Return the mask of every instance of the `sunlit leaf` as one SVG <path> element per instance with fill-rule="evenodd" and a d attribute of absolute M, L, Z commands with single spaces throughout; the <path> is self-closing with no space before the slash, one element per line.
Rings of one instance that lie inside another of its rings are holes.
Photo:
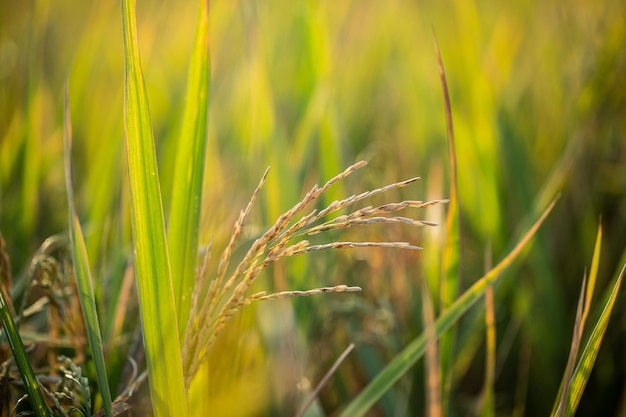
<path fill-rule="evenodd" d="M 130 0 L 122 0 L 124 46 L 126 67 L 125 92 L 125 124 L 131 199 L 131 214 L 137 283 L 152 401 L 155 415 L 162 416 L 187 415 L 187 405 L 176 311 L 172 286 L 157 165 L 147 98 L 141 67 L 137 41 L 134 2 Z"/>

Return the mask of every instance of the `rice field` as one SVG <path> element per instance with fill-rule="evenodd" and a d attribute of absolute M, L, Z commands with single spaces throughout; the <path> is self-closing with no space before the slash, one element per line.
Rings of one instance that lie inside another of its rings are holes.
<path fill-rule="evenodd" d="M 621 282 L 626 261 L 626 108 L 626 5 L 617 0 L 564 2 L 500 2 L 320 1 L 81 2 L 2 2 L 0 17 L 0 367 L 0 415 L 317 416 L 626 415 L 625 312 Z"/>

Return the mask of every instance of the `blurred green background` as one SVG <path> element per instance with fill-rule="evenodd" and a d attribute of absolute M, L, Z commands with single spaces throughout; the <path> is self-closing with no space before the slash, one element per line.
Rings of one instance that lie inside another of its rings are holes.
<path fill-rule="evenodd" d="M 273 167 L 247 232 L 250 239 L 298 201 L 311 184 L 324 182 L 357 160 L 366 159 L 371 164 L 331 190 L 327 202 L 418 175 L 422 181 L 393 195 L 392 199 L 434 199 L 449 196 L 445 116 L 432 32 L 436 31 L 449 84 L 456 133 L 463 240 L 461 273 L 463 289 L 484 273 L 486 253 L 495 261 L 503 256 L 527 223 L 559 190 L 563 195 L 528 255 L 511 270 L 495 290 L 498 351 L 496 401 L 498 414 L 544 415 L 550 412 L 568 356 L 578 294 L 585 269 L 590 266 L 596 230 L 601 219 L 604 235 L 599 286 L 603 292 L 623 258 L 626 242 L 626 9 L 624 1 L 453 1 L 449 2 L 389 1 L 241 1 L 211 1 L 212 78 L 209 133 L 201 241 L 221 250 L 230 235 L 231 226 L 267 166 Z M 16 281 L 24 277 L 29 259 L 46 236 L 66 232 L 67 213 L 63 167 L 62 117 L 64 81 L 69 78 L 74 144 L 74 183 L 79 214 L 83 222 L 107 339 L 117 337 L 114 316 L 131 252 L 123 125 L 123 51 L 119 2 L 0 1 L 0 230 L 5 239 Z M 363 286 L 363 294 L 340 294 L 252 306 L 224 339 L 236 347 L 234 356 L 216 368 L 214 397 L 251 394 L 223 374 L 252 374 L 267 382 L 257 414 L 290 415 L 297 409 L 297 384 L 315 383 L 350 342 L 358 343 L 356 350 L 321 395 L 320 404 L 329 416 L 349 401 L 386 362 L 421 331 L 420 279 L 437 280 L 444 226 L 427 230 L 390 227 L 352 230 L 335 238 L 356 241 L 388 239 L 415 242 L 426 249 L 418 255 L 378 250 L 317 254 L 274 267 L 258 288 L 299 289 L 344 283 Z M 157 147 L 164 201 L 169 201 L 175 144 L 180 128 L 188 61 L 194 34 L 197 2 L 139 1 L 137 5 L 139 41 Z M 579 410 L 579 415 L 626 415 L 626 318 L 622 293 Z M 472 414 L 484 376 L 484 332 L 470 317 L 461 324 L 452 415 Z M 372 415 L 423 415 L 423 370 L 420 364 L 374 409 Z M 416 215 L 443 224 L 444 205 Z M 129 319 L 122 331 L 131 334 L 137 323 Z M 132 295 L 127 303 L 136 312 Z"/>

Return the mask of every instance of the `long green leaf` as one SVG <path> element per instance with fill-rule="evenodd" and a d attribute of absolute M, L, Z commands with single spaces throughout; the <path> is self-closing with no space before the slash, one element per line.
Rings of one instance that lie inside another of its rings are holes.
<path fill-rule="evenodd" d="M 427 344 L 426 331 L 414 340 L 396 356 L 348 406 L 342 413 L 340 417 L 358 417 L 364 415 L 381 396 L 385 394 L 415 363 L 424 354 Z M 464 313 L 482 297 L 488 287 L 494 284 L 503 271 L 510 266 L 515 259 L 527 245 L 556 203 L 556 198 L 507 256 L 497 265 L 477 281 L 444 312 L 437 319 L 434 324 L 436 337 L 438 338 L 460 319 Z"/>
<path fill-rule="evenodd" d="M 208 0 L 201 0 L 196 30 L 196 37 L 189 67 L 188 81 L 182 129 L 178 146 L 174 176 L 168 228 L 168 244 L 174 288 L 174 294 L 178 312 L 179 340 L 183 340 L 185 329 L 189 316 L 197 256 L 199 226 L 205 161 L 205 148 L 207 132 L 210 77 L 209 32 L 209 10 Z"/>
<path fill-rule="evenodd" d="M 176 310 L 173 293 L 155 151 L 147 98 L 141 68 L 137 42 L 135 12 L 132 0 L 122 0 L 123 30 L 126 68 L 125 73 L 125 124 L 131 199 L 131 217 L 135 255 L 136 275 L 152 401 L 155 415 L 166 416 L 187 415 L 187 406 Z"/>
<path fill-rule="evenodd" d="M 459 285 L 461 254 L 460 207 L 458 199 L 458 182 L 456 149 L 450 100 L 445 72 L 436 36 L 433 29 L 434 45 L 437 58 L 441 85 L 444 99 L 448 146 L 448 154 L 450 174 L 449 185 L 450 192 L 446 224 L 446 238 L 441 265 L 441 284 L 440 295 L 442 312 L 446 310 L 454 301 L 458 295 Z M 456 333 L 453 328 L 451 331 L 443 335 L 440 344 L 441 377 L 443 382 L 442 403 L 443 415 L 447 414 L 449 395 L 452 387 L 453 373 L 453 362 Z"/>
<path fill-rule="evenodd" d="M 65 94 L 64 138 L 65 150 L 65 168 L 66 190 L 69 212 L 69 234 L 72 253 L 72 258 L 75 271 L 78 290 L 78 295 L 85 322 L 88 342 L 92 353 L 98 384 L 102 398 L 104 410 L 107 417 L 112 417 L 112 404 L 105 363 L 100 329 L 87 253 L 80 223 L 76 214 L 73 195 L 71 163 L 71 152 L 72 146 L 71 125 L 68 95 L 68 87 L 66 83 Z"/>
<path fill-rule="evenodd" d="M 608 296 L 605 303 L 601 314 L 591 334 L 574 372 L 571 381 L 568 392 L 564 393 L 569 396 L 564 416 L 570 417 L 574 416 L 587 382 L 590 375 L 609 321 L 626 268 L 625 263 L 620 273 L 616 279 Z M 561 411 L 557 409 L 557 414 Z"/>
<path fill-rule="evenodd" d="M 2 290 L 0 292 L 0 319 L 8 340 L 13 355 L 30 401 L 38 417 L 44 417 L 52 415 L 46 403 L 40 390 L 38 381 L 32 368 L 31 364 L 12 316 L 9 310 L 7 302 L 4 298 Z M 0 281 L 4 281 L 5 277 L 1 277 Z M 0 268 L 0 274 L 4 273 Z"/>

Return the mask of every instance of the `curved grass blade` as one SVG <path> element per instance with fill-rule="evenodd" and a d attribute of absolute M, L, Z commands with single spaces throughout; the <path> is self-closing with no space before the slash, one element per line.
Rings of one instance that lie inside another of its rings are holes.
<path fill-rule="evenodd" d="M 44 417 L 51 416 L 52 414 L 45 401 L 29 359 L 14 321 L 2 291 L 0 291 L 0 321 L 5 332 L 13 355 L 30 401 L 35 413 L 39 417 Z M 7 277 L 2 276 L 1 282 Z M 0 268 L 0 275 L 4 273 Z"/>
<path fill-rule="evenodd" d="M 428 342 L 426 332 L 423 332 L 392 360 L 348 406 L 341 414 L 341 417 L 357 417 L 362 416 L 407 372 L 424 353 Z M 508 255 L 498 264 L 476 282 L 438 317 L 434 324 L 436 337 L 438 338 L 457 322 L 464 313 L 482 297 L 488 287 L 494 284 L 501 275 L 505 269 L 509 267 L 527 245 L 536 232 L 553 208 L 558 198 L 558 196 L 549 206 Z"/>
<path fill-rule="evenodd" d="M 460 211 L 458 197 L 457 165 L 456 150 L 450 99 L 445 72 L 436 36 L 433 28 L 434 47 L 438 63 L 438 67 L 444 100 L 446 120 L 450 174 L 449 187 L 450 198 L 446 220 L 446 238 L 441 265 L 441 286 L 440 293 L 441 307 L 440 311 L 444 312 L 454 301 L 457 297 L 459 289 L 461 253 Z M 443 384 L 443 390 L 441 398 L 443 415 L 447 414 L 449 394 L 451 390 L 453 375 L 453 361 L 456 333 L 453 329 L 442 336 L 440 344 L 441 377 Z"/>
<path fill-rule="evenodd" d="M 65 175 L 69 214 L 69 233 L 72 255 L 72 259 L 75 271 L 78 290 L 78 295 L 84 318 L 88 341 L 96 370 L 96 375 L 106 417 L 112 417 L 112 404 L 105 363 L 101 335 L 87 253 L 81 227 L 75 210 L 73 194 L 71 164 L 71 152 L 72 146 L 71 125 L 68 94 L 68 84 L 65 88 L 64 119 Z"/>
<path fill-rule="evenodd" d="M 450 100 L 443 64 L 436 36 L 433 30 L 434 43 L 438 64 L 444 99 L 449 156 L 450 174 L 450 193 L 446 223 L 446 229 L 447 237 L 443 255 L 442 268 L 441 295 L 441 309 L 443 310 L 456 299 L 458 291 L 460 256 L 460 215 L 458 198 L 457 177 L 457 167 L 456 150 Z"/>
<path fill-rule="evenodd" d="M 187 406 L 176 310 L 173 293 L 163 215 L 162 203 L 148 103 L 142 73 L 137 42 L 134 4 L 133 0 L 122 0 L 123 29 L 125 58 L 125 124 L 131 199 L 131 216 L 136 268 L 136 275 L 153 409 L 156 416 L 187 415 Z"/>
<path fill-rule="evenodd" d="M 568 417 L 574 416 L 587 382 L 590 375 L 609 321 L 626 268 L 626 264 L 624 264 L 609 293 L 599 318 L 581 355 L 580 359 L 572 375 L 570 387 L 565 393 L 567 397 L 566 409 L 564 415 Z M 560 409 L 556 409 L 556 414 L 560 413 Z"/>
<path fill-rule="evenodd" d="M 209 34 L 209 10 L 208 0 L 201 0 L 194 46 L 189 66 L 188 82 L 182 129 L 178 144 L 167 235 L 173 281 L 174 297 L 178 312 L 179 340 L 183 340 L 185 329 L 189 316 L 198 252 L 198 235 L 205 161 L 205 148 L 207 132 L 210 79 Z"/>

